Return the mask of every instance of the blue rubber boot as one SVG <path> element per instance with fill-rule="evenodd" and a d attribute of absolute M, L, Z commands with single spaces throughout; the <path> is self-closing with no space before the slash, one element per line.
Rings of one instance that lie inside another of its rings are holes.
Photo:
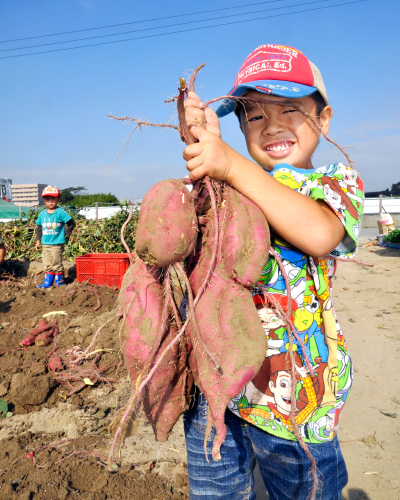
<path fill-rule="evenodd" d="M 45 277 L 44 281 L 42 285 L 37 285 L 38 288 L 48 288 L 52 286 L 54 281 L 54 277 L 55 277 L 54 273 L 45 273 Z"/>
<path fill-rule="evenodd" d="M 55 278 L 54 285 L 56 286 L 60 286 L 65 285 L 64 277 L 64 273 L 55 273 Z"/>

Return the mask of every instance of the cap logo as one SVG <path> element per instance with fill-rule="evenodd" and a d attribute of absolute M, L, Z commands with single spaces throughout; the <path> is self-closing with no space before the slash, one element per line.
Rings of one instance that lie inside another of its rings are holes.
<path fill-rule="evenodd" d="M 292 56 L 288 54 L 271 52 L 260 51 L 251 56 L 250 60 L 246 61 L 239 72 L 236 79 L 235 84 L 237 84 L 250 75 L 256 75 L 265 71 L 274 71 L 284 73 L 292 71 Z"/>

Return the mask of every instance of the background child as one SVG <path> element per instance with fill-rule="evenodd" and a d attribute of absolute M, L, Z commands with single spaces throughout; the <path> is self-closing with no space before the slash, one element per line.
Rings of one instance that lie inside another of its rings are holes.
<path fill-rule="evenodd" d="M 43 284 L 38 286 L 38 288 L 50 288 L 53 284 L 56 286 L 64 285 L 64 269 L 62 259 L 64 250 L 65 236 L 70 235 L 76 223 L 68 213 L 58 206 L 61 197 L 59 189 L 55 186 L 47 186 L 42 193 L 46 209 L 40 213 L 36 221 L 37 226 L 36 231 L 36 250 L 40 250 L 40 244 L 43 244 L 42 255 L 45 273 L 45 279 Z"/>
<path fill-rule="evenodd" d="M 312 157 L 322 133 L 327 135 L 332 114 L 320 71 L 301 52 L 293 48 L 271 44 L 258 47 L 245 60 L 236 77 L 230 96 L 242 98 L 226 100 L 215 113 L 203 105 L 195 93 L 189 93 L 186 103 L 186 116 L 192 135 L 199 141 L 185 148 L 184 155 L 192 181 L 208 176 L 228 183 L 258 205 L 271 227 L 271 246 L 282 261 L 290 286 L 290 302 L 283 273 L 276 260 L 271 257 L 260 279 L 271 300 L 266 306 L 269 311 L 278 303 L 286 312 L 290 303 L 291 318 L 297 333 L 294 343 L 295 367 L 291 367 L 288 351 L 289 337 L 285 326 L 280 323 L 278 329 L 264 321 L 264 326 L 270 345 L 260 372 L 230 403 L 226 412 L 227 437 L 221 449 L 221 461 L 207 460 L 203 447 L 207 419 L 206 403 L 200 394 L 184 417 L 191 499 L 255 499 L 253 472 L 257 460 L 270 500 L 301 500 L 313 495 L 310 462 L 300 445 L 296 433 L 306 443 L 317 464 L 319 487 L 316 497 L 325 500 L 339 500 L 347 479 L 347 472 L 336 435 L 340 414 L 351 386 L 353 370 L 349 354 L 332 306 L 331 287 L 335 268 L 334 255 L 349 257 L 355 254 L 362 214 L 363 186 L 358 174 L 351 168 L 339 163 L 313 170 Z M 219 118 L 233 111 L 237 115 L 252 161 L 242 156 L 221 139 Z M 264 301 L 259 289 L 254 288 L 255 305 Z M 212 444 L 213 432 L 207 445 Z"/>

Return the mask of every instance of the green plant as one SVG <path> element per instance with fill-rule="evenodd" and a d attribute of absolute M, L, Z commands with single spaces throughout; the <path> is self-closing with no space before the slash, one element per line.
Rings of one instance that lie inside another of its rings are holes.
<path fill-rule="evenodd" d="M 12 412 L 9 412 L 8 409 L 8 405 L 6 401 L 2 399 L 0 399 L 0 417 L 3 418 L 8 418 L 12 416 Z"/>
<path fill-rule="evenodd" d="M 400 230 L 398 229 L 396 229 L 392 231 L 387 235 L 385 235 L 383 239 L 385 242 L 392 243 L 400 243 Z"/>
<path fill-rule="evenodd" d="M 75 220 L 76 226 L 65 246 L 65 259 L 72 261 L 77 256 L 89 253 L 127 253 L 120 239 L 121 227 L 128 218 L 129 208 L 123 205 L 120 211 L 111 218 L 99 220 L 89 220 L 70 209 L 65 209 Z M 36 220 L 42 207 L 30 210 L 26 220 L 15 220 L 1 225 L 1 235 L 5 244 L 7 260 L 41 260 L 41 251 L 35 251 L 35 242 Z M 132 252 L 135 245 L 135 238 L 138 215 L 137 209 L 124 231 L 124 238 Z"/>

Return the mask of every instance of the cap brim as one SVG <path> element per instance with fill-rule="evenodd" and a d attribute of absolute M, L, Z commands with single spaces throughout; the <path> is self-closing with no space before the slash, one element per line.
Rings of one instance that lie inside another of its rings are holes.
<path fill-rule="evenodd" d="M 261 80 L 238 85 L 230 91 L 228 95 L 234 97 L 238 97 L 242 96 L 249 91 L 256 91 L 268 95 L 273 95 L 290 98 L 299 98 L 308 96 L 317 91 L 316 87 L 284 81 L 270 80 Z M 224 100 L 216 111 L 217 116 L 220 118 L 234 111 L 237 99 L 228 99 L 230 98 Z"/>

